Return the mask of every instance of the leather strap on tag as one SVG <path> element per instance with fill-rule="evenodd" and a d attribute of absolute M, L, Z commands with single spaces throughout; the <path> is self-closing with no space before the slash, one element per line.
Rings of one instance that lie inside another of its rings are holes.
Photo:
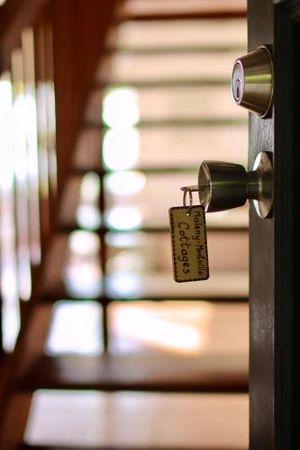
<path fill-rule="evenodd" d="M 170 225 L 171 231 L 173 264 L 174 280 L 177 282 L 183 282 L 205 280 L 209 278 L 209 270 L 206 231 L 205 213 L 202 205 L 188 207 L 174 207 L 169 209 Z"/>

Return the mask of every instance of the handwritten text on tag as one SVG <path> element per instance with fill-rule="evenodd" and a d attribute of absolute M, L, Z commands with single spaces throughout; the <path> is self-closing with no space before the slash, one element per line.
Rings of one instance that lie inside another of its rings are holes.
<path fill-rule="evenodd" d="M 174 278 L 176 282 L 183 282 L 205 280 L 209 278 L 209 271 L 207 245 L 206 230 L 205 215 L 204 208 L 200 205 L 189 208 L 185 207 L 174 207 L 169 209 L 170 225 L 171 231 L 173 264 Z"/>

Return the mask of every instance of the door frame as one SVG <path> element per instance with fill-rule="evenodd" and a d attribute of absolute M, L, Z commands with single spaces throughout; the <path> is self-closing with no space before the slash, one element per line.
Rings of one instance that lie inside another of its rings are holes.
<path fill-rule="evenodd" d="M 298 180 L 300 176 L 298 170 L 300 160 L 299 156 L 300 144 L 300 115 L 299 111 L 300 89 L 299 83 L 300 77 L 300 0 L 276 0 L 274 7 L 274 12 L 275 90 L 276 108 L 274 120 L 275 158 L 275 205 L 276 211 L 275 234 L 275 353 L 275 392 L 274 400 L 275 450 L 286 449 L 300 449 L 300 431 L 299 427 L 300 393 L 299 385 L 300 381 L 300 329 L 298 325 L 298 319 L 300 312 L 299 258 L 300 240 L 299 236 L 300 222 L 296 215 L 299 199 L 299 190 Z"/>
<path fill-rule="evenodd" d="M 300 430 L 297 413 L 300 409 L 300 328 L 297 321 L 300 316 L 300 264 L 298 254 L 300 247 L 300 222 L 295 213 L 299 201 L 298 170 L 300 159 L 300 87 L 296 80 L 300 80 L 300 0 L 248 0 L 249 42 L 249 51 L 260 45 L 272 44 L 274 59 L 274 98 L 273 115 L 271 119 L 263 120 L 250 115 L 249 163 L 251 167 L 255 153 L 265 150 L 273 152 L 274 176 L 274 211 L 273 218 L 262 221 L 256 217 L 252 207 L 250 214 L 250 384 L 250 450 L 295 450 L 300 448 Z"/>

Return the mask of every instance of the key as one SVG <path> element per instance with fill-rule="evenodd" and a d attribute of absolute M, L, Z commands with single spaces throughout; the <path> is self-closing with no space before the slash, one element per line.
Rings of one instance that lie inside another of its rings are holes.
<path fill-rule="evenodd" d="M 173 272 L 175 282 L 184 282 L 206 280 L 209 278 L 209 270 L 207 244 L 206 228 L 205 213 L 203 205 L 193 205 L 192 193 L 199 190 L 197 185 L 180 188 L 184 191 L 183 202 L 183 206 L 170 208 L 169 213 L 172 248 Z M 189 196 L 189 205 L 186 204 L 186 199 L 187 193 Z"/>
<path fill-rule="evenodd" d="M 173 265 L 174 279 L 178 282 L 204 280 L 209 277 L 209 271 L 206 232 L 205 212 L 216 212 L 243 206 L 248 199 L 252 201 L 259 218 L 267 219 L 272 216 L 273 202 L 273 172 L 272 161 L 269 154 L 261 151 L 257 156 L 252 171 L 247 171 L 242 165 L 223 161 L 203 161 L 199 167 L 198 178 L 198 185 L 194 185 L 182 187 L 183 195 L 183 206 L 169 209 L 172 244 Z M 200 205 L 193 206 L 193 192 L 198 192 Z M 187 206 L 187 195 L 189 199 Z"/>

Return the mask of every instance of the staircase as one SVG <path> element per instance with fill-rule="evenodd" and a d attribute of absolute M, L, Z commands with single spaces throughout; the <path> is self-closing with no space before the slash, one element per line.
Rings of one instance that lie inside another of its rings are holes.
<path fill-rule="evenodd" d="M 13 134 L 7 133 L 13 157 L 6 162 L 7 186 L 2 183 L 1 202 L 2 289 L 4 352 L 2 359 L 0 448 L 4 450 L 29 449 L 121 449 L 243 450 L 247 449 L 248 307 L 248 220 L 246 208 L 207 216 L 211 279 L 200 283 L 175 284 L 172 275 L 167 208 L 183 204 L 179 186 L 195 184 L 201 159 L 237 161 L 247 164 L 247 115 L 234 106 L 230 97 L 230 78 L 232 61 L 246 50 L 246 11 L 244 1 L 138 0 L 107 2 L 76 0 L 55 1 L 30 6 L 27 0 L 21 8 L 32 13 L 26 23 L 19 25 L 19 46 L 3 46 L 1 87 L 5 88 Z M 29 116 L 31 101 L 36 105 L 37 116 Z M 14 350 L 10 350 L 18 329 L 18 316 L 20 329 Z M 8 316 L 14 325 L 8 329 Z"/>

